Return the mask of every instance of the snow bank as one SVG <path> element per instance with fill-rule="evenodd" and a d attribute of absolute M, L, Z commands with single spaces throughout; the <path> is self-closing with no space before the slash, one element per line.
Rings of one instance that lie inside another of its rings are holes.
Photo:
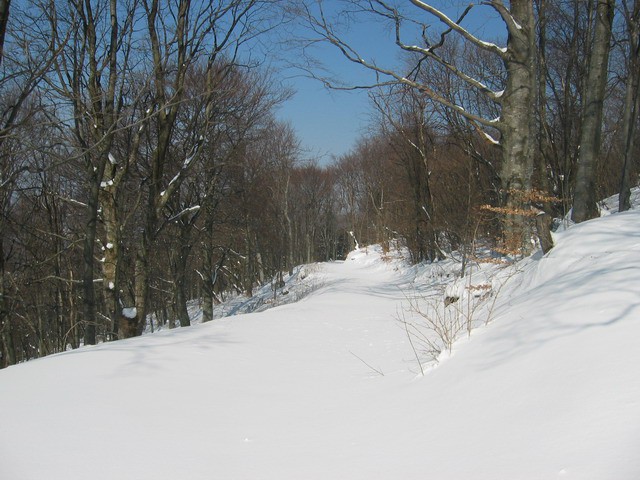
<path fill-rule="evenodd" d="M 492 321 L 456 343 L 449 359 L 421 377 L 411 345 L 397 315 L 406 305 L 408 289 L 439 287 L 456 276 L 436 263 L 419 272 L 374 249 L 361 249 L 342 261 L 317 266 L 323 283 L 300 301 L 258 313 L 228 317 L 186 329 L 178 329 L 64 353 L 0 371 L 0 478 L 25 480 L 122 479 L 278 479 L 361 479 L 526 480 L 530 479 L 633 480 L 640 478 L 640 387 L 638 339 L 640 335 L 640 212 L 634 211 L 580 224 L 556 236 L 557 247 L 544 257 L 528 259 L 513 269 L 495 300 Z"/>

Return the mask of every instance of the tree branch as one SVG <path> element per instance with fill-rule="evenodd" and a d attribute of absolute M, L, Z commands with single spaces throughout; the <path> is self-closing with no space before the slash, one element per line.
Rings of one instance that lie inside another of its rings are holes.
<path fill-rule="evenodd" d="M 451 19 L 441 11 L 420 0 L 410 0 L 413 5 L 433 15 L 450 28 L 458 33 L 464 38 L 473 44 L 480 48 L 496 54 L 504 59 L 508 49 L 500 47 L 493 43 L 484 41 L 476 37 L 463 27 Z M 497 0 L 491 2 L 496 3 L 502 4 Z"/>

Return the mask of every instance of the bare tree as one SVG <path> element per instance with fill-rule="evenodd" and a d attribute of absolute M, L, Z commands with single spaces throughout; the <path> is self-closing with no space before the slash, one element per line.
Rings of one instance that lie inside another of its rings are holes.
<path fill-rule="evenodd" d="M 623 8 L 628 37 L 628 64 L 622 129 L 623 133 L 623 169 L 621 180 L 619 199 L 619 211 L 624 211 L 631 208 L 630 197 L 632 157 L 636 138 L 637 117 L 640 111 L 640 1 L 623 0 Z"/>
<path fill-rule="evenodd" d="M 10 11 L 11 0 L 0 0 L 0 65 L 3 57 L 3 51 L 4 43 L 6 32 Z"/>
<path fill-rule="evenodd" d="M 432 164 L 435 150 L 434 133 L 432 127 L 436 122 L 429 120 L 430 110 L 426 104 L 429 98 L 412 88 L 402 86 L 395 91 L 390 91 L 388 96 L 375 96 L 371 97 L 382 117 L 392 146 L 405 168 L 408 182 L 412 185 L 414 217 L 414 241 L 409 243 L 414 246 L 411 250 L 414 261 L 434 261 L 443 257 L 437 241 L 436 218 L 431 183 Z"/>
<path fill-rule="evenodd" d="M 561 199 L 559 215 L 563 216 L 569 212 L 572 204 L 579 147 L 584 87 L 587 69 L 584 58 L 588 57 L 590 48 L 589 41 L 590 24 L 587 2 L 575 1 L 564 3 L 539 0 L 539 21 L 540 25 L 539 38 L 540 84 L 538 90 L 540 133 L 540 152 L 542 156 L 539 174 L 542 182 L 548 183 L 548 190 Z"/>
<path fill-rule="evenodd" d="M 584 107 L 580 140 L 580 147 L 572 216 L 572 221 L 581 222 L 598 216 L 598 210 L 596 202 L 596 166 L 600 150 L 605 92 L 608 76 L 608 65 L 613 18 L 615 11 L 615 0 L 594 0 L 594 31 L 592 47 L 590 55 L 584 98 Z"/>
<path fill-rule="evenodd" d="M 268 158 L 273 167 L 273 182 L 270 188 L 273 193 L 274 203 L 279 214 L 282 234 L 280 243 L 283 250 L 282 257 L 284 261 L 282 267 L 292 273 L 295 265 L 294 254 L 294 226 L 292 220 L 292 211 L 295 206 L 291 204 L 291 178 L 295 163 L 299 160 L 300 152 L 299 142 L 296 137 L 292 126 L 286 123 L 274 121 L 268 128 L 269 132 L 265 139 L 263 156 Z"/>
<path fill-rule="evenodd" d="M 220 90 L 221 95 L 216 104 L 218 120 L 212 124 L 213 132 L 208 135 L 204 153 L 207 157 L 207 161 L 198 166 L 197 174 L 201 182 L 200 199 L 202 222 L 202 239 L 201 246 L 202 270 L 201 275 L 203 291 L 203 321 L 212 320 L 212 305 L 220 302 L 219 294 L 223 293 L 225 285 L 234 283 L 228 279 L 233 276 L 226 264 L 238 257 L 233 253 L 240 249 L 233 241 L 227 230 L 233 224 L 238 212 L 234 203 L 237 198 L 234 194 L 237 178 L 234 174 L 245 161 L 242 157 L 248 143 L 258 140 L 263 125 L 269 123 L 272 108 L 287 97 L 287 92 L 275 92 L 270 89 L 270 77 L 265 72 L 234 69 L 224 82 L 225 87 Z"/>
<path fill-rule="evenodd" d="M 0 230 L 3 234 L 0 239 L 0 328 L 2 364 L 12 363 L 17 360 L 14 345 L 8 293 L 11 282 L 7 269 L 7 261 L 12 249 L 4 235 L 10 213 L 16 202 L 18 187 L 26 178 L 37 170 L 20 140 L 20 130 L 28 139 L 30 126 L 34 124 L 34 118 L 43 111 L 42 101 L 39 96 L 34 94 L 65 43 L 66 38 L 57 38 L 47 21 L 47 15 L 43 15 L 40 8 L 31 9 L 19 3 L 17 7 L 9 1 L 1 1 L 0 6 L 0 223 Z M 11 6 L 13 14 L 9 15 Z"/>
<path fill-rule="evenodd" d="M 416 89 L 458 114 L 475 126 L 488 141 L 499 144 L 502 150 L 502 162 L 500 176 L 505 205 L 512 211 L 522 211 L 525 196 L 517 192 L 531 190 L 536 132 L 535 115 L 536 62 L 535 57 L 535 19 L 532 1 L 519 1 L 506 5 L 500 0 L 493 0 L 483 3 L 495 12 L 506 28 L 507 38 L 505 48 L 481 39 L 462 25 L 474 5 L 469 5 L 456 20 L 422 0 L 410 0 L 414 8 L 411 14 L 403 13 L 393 4 L 382 0 L 366 1 L 353 0 L 346 3 L 354 10 L 386 19 L 395 27 L 395 43 L 403 51 L 420 57 L 412 70 L 403 72 L 398 69 L 381 67 L 375 60 L 368 60 L 341 36 L 335 24 L 327 18 L 322 2 L 318 2 L 318 8 L 305 7 L 304 15 L 313 32 L 322 40 L 333 44 L 350 61 L 371 70 L 388 82 L 400 83 Z M 486 118 L 479 112 L 469 111 L 451 101 L 435 86 L 417 77 L 422 62 L 435 62 L 460 79 L 467 87 L 475 90 L 500 108 L 500 118 Z M 458 67 L 454 58 L 447 58 L 441 54 L 441 49 L 450 35 L 455 35 L 478 50 L 498 57 L 504 66 L 505 74 L 504 88 L 500 90 L 491 89 L 482 78 L 478 78 Z M 508 215 L 505 224 L 506 232 L 512 236 L 523 235 L 526 231 L 522 215 Z M 403 37 L 404 25 L 411 25 L 423 34 L 419 44 L 408 43 Z M 437 38 L 429 36 L 429 24 L 420 18 L 425 14 L 444 26 Z"/>
<path fill-rule="evenodd" d="M 268 11 L 273 2 L 266 0 L 230 0 L 194 4 L 188 0 L 182 0 L 174 4 L 166 5 L 158 0 L 143 0 L 147 38 L 152 52 L 148 72 L 152 79 L 151 131 L 147 143 L 148 148 L 145 215 L 142 236 L 137 246 L 135 282 L 135 314 L 122 319 L 122 335 L 126 337 L 138 335 L 142 332 L 148 310 L 150 271 L 149 256 L 163 223 L 163 212 L 169 201 L 177 192 L 200 157 L 205 140 L 203 134 L 184 143 L 175 142 L 174 132 L 179 113 L 185 99 L 185 80 L 189 71 L 200 61 L 205 65 L 208 90 L 200 99 L 205 107 L 205 118 L 212 118 L 216 105 L 215 88 L 219 81 L 236 63 L 238 52 L 242 45 L 269 27 L 267 16 L 259 13 Z M 217 66 L 223 57 L 228 68 L 221 72 Z M 172 161 L 178 163 L 179 167 L 170 178 Z"/>
<path fill-rule="evenodd" d="M 86 344 L 96 344 L 96 327 L 101 321 L 97 311 L 95 283 L 97 267 L 95 257 L 100 205 L 100 201 L 113 195 L 116 161 L 112 151 L 123 105 L 124 74 L 128 69 L 131 47 L 132 25 L 136 8 L 135 2 L 121 5 L 115 0 L 88 2 L 80 0 L 71 0 L 54 5 L 49 14 L 51 29 L 60 37 L 66 36 L 72 39 L 64 47 L 62 54 L 55 61 L 55 69 L 48 82 L 52 90 L 67 103 L 68 109 L 61 108 L 62 115 L 71 113 L 71 124 L 64 118 L 59 121 L 69 126 L 71 143 L 75 146 L 77 156 L 82 160 L 86 178 L 86 192 L 85 232 L 83 252 L 83 309 Z M 107 297 L 112 297 L 108 302 L 111 318 L 115 309 L 115 254 L 117 255 L 118 242 L 111 239 L 103 245 L 109 260 L 103 263 L 108 278 L 105 285 Z M 113 213 L 106 202 L 107 231 L 111 236 L 113 226 L 109 219 Z"/>

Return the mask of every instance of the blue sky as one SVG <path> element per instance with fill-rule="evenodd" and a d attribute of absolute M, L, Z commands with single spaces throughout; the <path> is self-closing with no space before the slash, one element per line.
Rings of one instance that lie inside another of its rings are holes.
<path fill-rule="evenodd" d="M 372 123 L 372 111 L 366 90 L 344 91 L 331 90 L 323 86 L 321 82 L 308 77 L 298 70 L 288 68 L 281 72 L 285 83 L 296 91 L 295 96 L 280 108 L 277 115 L 279 119 L 290 122 L 296 131 L 308 158 L 315 158 L 324 164 L 331 162 L 332 158 L 348 153 L 355 145 L 359 137 L 366 133 Z M 389 27 L 365 17 L 359 17 L 343 27 L 350 45 L 355 45 L 361 55 L 368 60 L 374 59 L 385 67 L 399 64 L 399 50 L 394 44 L 393 33 Z M 372 84 L 372 74 L 363 67 L 351 64 L 332 45 L 324 44 L 314 48 L 312 53 L 332 75 L 342 78 L 349 84 Z M 491 39 L 498 34 L 500 25 L 490 20 L 477 9 L 464 20 L 475 32 L 480 33 L 484 39 Z M 444 4 L 446 13 L 454 17 L 460 9 L 458 0 L 432 1 L 433 6 L 440 7 Z M 301 51 L 294 46 L 286 50 L 291 62 L 295 62 Z M 329 0 L 324 5 L 338 6 L 340 2 Z M 425 16 L 433 26 L 439 24 L 434 18 Z M 413 7 L 408 7 L 413 14 L 422 15 Z"/>
<path fill-rule="evenodd" d="M 282 120 L 290 122 L 295 129 L 305 152 L 305 157 L 318 159 L 321 163 L 329 163 L 333 158 L 348 152 L 355 145 L 356 139 L 365 132 L 370 119 L 370 109 L 366 92 L 362 91 L 345 92 L 328 90 L 319 81 L 306 78 L 299 78 L 288 82 L 297 90 L 294 97 L 283 105 L 278 112 L 278 117 Z"/>
<path fill-rule="evenodd" d="M 294 68 L 289 68 L 282 72 L 284 82 L 295 90 L 295 95 L 279 109 L 278 116 L 281 120 L 289 121 L 295 128 L 307 155 L 324 163 L 330 162 L 333 158 L 349 152 L 354 146 L 358 138 L 364 134 L 371 122 L 372 111 L 369 103 L 367 90 L 342 91 L 328 88 L 319 81 Z M 349 41 L 361 48 L 366 58 L 374 58 L 385 61 L 389 65 L 396 63 L 398 50 L 394 43 L 390 32 L 375 22 L 355 22 L 350 24 L 347 33 Z M 312 55 L 319 60 L 328 74 L 342 79 L 349 85 L 369 85 L 374 83 L 372 74 L 363 67 L 349 63 L 332 45 L 325 44 L 313 47 Z M 294 47 L 289 51 L 292 56 L 300 55 L 300 50 Z"/>

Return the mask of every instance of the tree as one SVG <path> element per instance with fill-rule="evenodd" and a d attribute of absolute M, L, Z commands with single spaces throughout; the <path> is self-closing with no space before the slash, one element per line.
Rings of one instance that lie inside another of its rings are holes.
<path fill-rule="evenodd" d="M 0 70 L 0 354 L 2 366 L 82 344 L 140 334 L 146 323 L 146 312 L 165 314 L 170 302 L 182 326 L 189 323 L 185 304 L 203 291 L 218 295 L 225 276 L 228 288 L 249 284 L 281 267 L 283 229 L 276 219 L 280 213 L 272 194 L 276 160 L 263 163 L 261 156 L 271 141 L 273 107 L 289 95 L 278 89 L 253 49 L 257 37 L 282 21 L 274 15 L 279 0 L 230 0 L 200 3 L 153 0 L 66 0 L 58 2 L 0 2 L 0 33 L 5 32 Z M 254 182 L 248 180 L 257 164 L 261 169 Z M 201 276 L 194 275 L 193 266 L 202 268 Z M 246 206 L 240 201 L 241 193 L 246 194 Z M 274 149 L 273 156 L 289 155 Z M 244 185 L 253 191 L 240 192 Z"/>
<path fill-rule="evenodd" d="M 540 73 L 541 83 L 539 87 L 538 112 L 540 127 L 540 153 L 542 157 L 539 167 L 539 177 L 549 184 L 548 190 L 560 198 L 558 215 L 563 216 L 568 213 L 572 205 L 579 148 L 584 86 L 587 76 L 587 69 L 585 59 L 589 54 L 589 40 L 590 24 L 587 2 L 575 1 L 564 3 L 541 0 L 539 8 L 540 38 L 539 43 Z"/>
<path fill-rule="evenodd" d="M 390 91 L 388 98 L 371 96 L 389 131 L 388 135 L 393 149 L 405 168 L 407 180 L 412 187 L 413 199 L 414 234 L 410 243 L 413 260 L 417 263 L 425 260 L 432 261 L 444 258 L 438 245 L 435 212 L 431 181 L 432 164 L 435 150 L 434 137 L 431 127 L 434 123 L 428 120 L 429 111 L 426 102 L 429 98 L 412 88 L 402 86 L 396 91 Z"/>
<path fill-rule="evenodd" d="M 320 236 L 326 224 L 325 220 L 332 208 L 333 178 L 327 171 L 313 162 L 309 162 L 295 168 L 292 173 L 291 188 L 291 205 L 295 235 L 294 256 L 297 263 L 310 263 L 321 257 Z"/>
<path fill-rule="evenodd" d="M 171 198 L 176 194 L 194 166 L 200 160 L 205 139 L 202 134 L 186 138 L 184 142 L 175 141 L 176 123 L 185 100 L 185 82 L 191 69 L 200 62 L 205 65 L 204 74 L 207 81 L 207 90 L 201 99 L 204 109 L 205 123 L 213 121 L 216 105 L 216 92 L 221 80 L 236 64 L 240 46 L 271 26 L 267 14 L 272 2 L 268 0 L 231 0 L 193 4 L 188 0 L 181 0 L 175 4 L 166 5 L 158 0 L 143 0 L 147 37 L 151 52 L 148 74 L 151 79 L 150 131 L 146 146 L 148 150 L 145 185 L 147 189 L 142 234 L 136 249 L 135 272 L 135 314 L 122 319 L 122 336 L 127 337 L 141 334 L 149 310 L 150 286 L 150 254 L 163 224 L 163 213 Z M 226 66 L 221 71 L 219 65 Z"/>
<path fill-rule="evenodd" d="M 636 128 L 638 116 L 640 109 L 640 1 L 636 0 L 632 3 L 628 0 L 623 0 L 623 8 L 628 37 L 628 62 L 622 130 L 623 134 L 623 168 L 621 179 L 619 198 L 619 211 L 624 211 L 631 208 L 630 197 L 632 157 L 636 138 Z"/>
<path fill-rule="evenodd" d="M 18 133 L 23 126 L 29 126 L 33 120 L 42 110 L 42 100 L 34 94 L 59 53 L 67 38 L 57 37 L 52 29 L 48 28 L 47 15 L 42 15 L 39 8 L 32 10 L 19 4 L 10 16 L 11 1 L 0 1 L 0 210 L 0 230 L 3 234 L 0 239 L 0 354 L 4 365 L 12 363 L 17 360 L 13 343 L 14 332 L 12 327 L 10 301 L 8 293 L 10 287 L 8 279 L 7 262 L 12 248 L 6 249 L 8 242 L 4 234 L 11 211 L 15 205 L 18 187 L 24 179 L 36 170 L 28 158 L 19 139 Z M 29 138 L 29 129 L 21 131 Z"/>
<path fill-rule="evenodd" d="M 604 98 L 608 75 L 608 64 L 613 20 L 615 9 L 615 0 L 594 0 L 596 4 L 594 14 L 594 33 L 592 47 L 590 55 L 584 98 L 584 107 L 580 140 L 580 147 L 572 216 L 572 220 L 578 223 L 598 216 L 598 210 L 596 202 L 596 165 L 600 151 Z"/>
<path fill-rule="evenodd" d="M 342 38 L 335 24 L 328 20 L 323 2 L 318 2 L 318 10 L 308 6 L 304 8 L 304 16 L 313 32 L 322 40 L 331 43 L 350 61 L 366 68 L 387 79 L 386 83 L 400 83 L 416 89 L 469 121 L 489 141 L 499 145 L 502 151 L 502 160 L 499 172 L 504 204 L 509 212 L 522 212 L 526 205 L 526 195 L 521 193 L 531 190 L 536 141 L 535 102 L 536 76 L 535 41 L 536 37 L 533 1 L 516 1 L 507 6 L 500 0 L 483 2 L 494 11 L 505 26 L 507 33 L 506 48 L 480 39 L 463 26 L 463 21 L 473 7 L 473 3 L 465 9 L 458 19 L 454 20 L 428 3 L 418 0 L 411 0 L 414 14 L 404 14 L 392 4 L 382 0 L 365 1 L 353 0 L 346 3 L 354 10 L 390 21 L 395 28 L 395 43 L 401 50 L 419 56 L 409 71 L 382 67 L 374 60 L 367 60 L 346 40 Z M 487 118 L 476 112 L 467 110 L 449 100 L 436 86 L 418 78 L 422 62 L 435 62 L 500 108 L 500 118 Z M 498 91 L 489 88 L 482 78 L 476 78 L 458 66 L 455 59 L 441 55 L 441 48 L 452 33 L 476 49 L 498 57 L 502 62 L 505 73 L 504 89 Z M 504 223 L 506 235 L 510 237 L 521 237 L 521 244 L 526 246 L 527 229 L 522 215 L 508 214 Z M 406 42 L 402 37 L 405 25 L 416 25 L 422 36 L 420 45 Z M 419 16 L 425 14 L 444 25 L 437 39 L 429 35 L 429 25 Z"/>
<path fill-rule="evenodd" d="M 113 196 L 116 161 L 112 153 L 112 149 L 123 105 L 123 72 L 127 72 L 131 49 L 132 25 L 136 7 L 135 2 L 121 8 L 116 0 L 89 2 L 81 0 L 71 0 L 59 4 L 49 15 L 52 31 L 72 39 L 65 45 L 61 56 L 56 59 L 54 72 L 49 79 L 49 84 L 69 106 L 61 111 L 72 112 L 71 133 L 78 158 L 82 159 L 86 182 L 85 235 L 83 249 L 83 308 L 86 344 L 96 344 L 96 326 L 100 323 L 97 310 L 95 285 L 96 271 L 95 253 L 101 200 Z M 113 297 L 108 303 L 112 318 L 117 307 L 115 277 L 118 242 L 112 239 L 102 245 L 109 258 L 104 269 L 107 276 L 105 285 L 107 297 Z M 113 211 L 107 207 L 107 229 L 113 226 L 109 221 Z M 101 42 L 104 37 L 109 42 Z"/>
<path fill-rule="evenodd" d="M 0 0 L 0 65 L 3 57 L 3 51 L 6 32 L 10 11 L 11 0 Z"/>
<path fill-rule="evenodd" d="M 270 76 L 261 70 L 249 71 L 235 68 L 225 80 L 216 104 L 217 120 L 211 123 L 204 153 L 208 161 L 199 164 L 194 175 L 198 178 L 202 233 L 199 253 L 201 265 L 200 277 L 202 281 L 203 322 L 212 319 L 214 303 L 220 303 L 219 294 L 224 293 L 224 287 L 233 275 L 227 267 L 227 262 L 234 258 L 238 247 L 233 241 L 234 235 L 229 232 L 236 219 L 238 207 L 237 186 L 235 174 L 244 161 L 242 157 L 248 143 L 261 139 L 261 126 L 270 122 L 272 108 L 287 97 L 287 92 L 275 92 L 270 89 Z"/>

